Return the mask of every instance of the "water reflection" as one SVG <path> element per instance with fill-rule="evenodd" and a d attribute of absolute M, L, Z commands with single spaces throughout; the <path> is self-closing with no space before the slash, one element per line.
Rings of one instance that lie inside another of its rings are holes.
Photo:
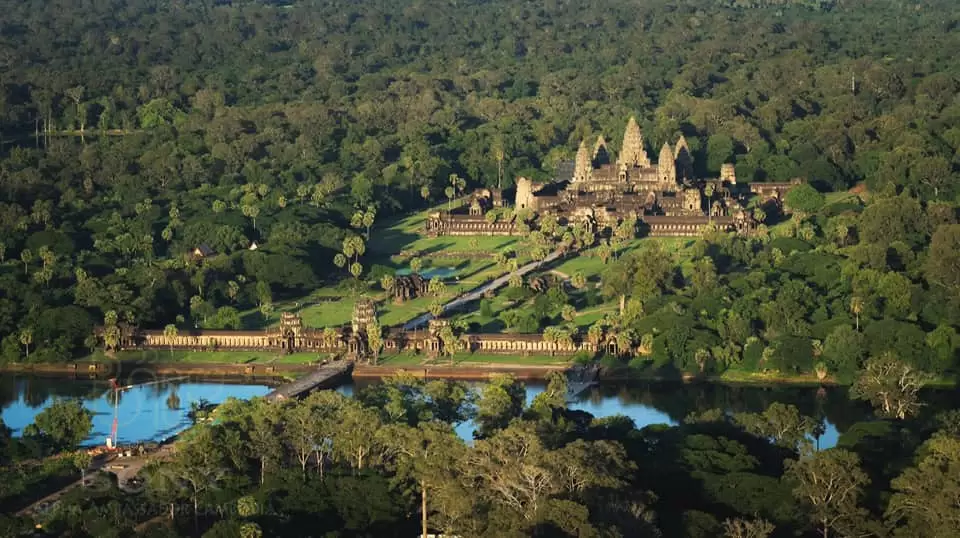
<path fill-rule="evenodd" d="M 605 383 L 582 394 L 569 404 L 569 408 L 587 412 L 597 417 L 622 415 L 631 419 L 638 428 L 654 424 L 678 425 L 690 414 L 720 408 L 730 413 L 747 412 L 761 412 L 775 402 L 795 405 L 804 414 L 823 421 L 825 431 L 819 440 L 820 449 L 835 446 L 840 434 L 855 422 L 867 419 L 871 416 L 869 407 L 862 401 L 850 401 L 844 388 L 735 386 L 706 384 L 654 383 Z M 526 386 L 526 398 L 528 405 L 545 387 L 543 383 L 530 382 Z M 465 439 L 471 439 L 476 426 L 469 421 L 456 426 L 457 433 Z M 364 380 L 338 388 L 343 394 L 352 395 L 355 389 L 376 382 Z"/>
<path fill-rule="evenodd" d="M 123 444 L 143 440 L 161 440 L 189 427 L 188 411 L 192 402 L 202 399 L 218 404 L 230 397 L 247 398 L 265 395 L 270 389 L 262 384 L 234 384 L 227 381 L 199 381 L 183 380 L 139 386 L 123 392 L 115 408 L 109 382 L 101 381 L 4 376 L 0 380 L 0 417 L 17 433 L 34 420 L 35 415 L 56 398 L 80 398 L 93 413 L 94 432 L 88 440 L 88 444 L 102 444 L 110 432 L 115 412 L 118 420 L 118 438 Z M 761 412 L 774 402 L 796 405 L 803 414 L 823 421 L 826 431 L 820 440 L 820 448 L 827 448 L 836 444 L 838 436 L 853 424 L 871 417 L 869 406 L 863 402 L 850 400 L 843 388 L 730 386 L 703 384 L 649 383 L 602 384 L 585 392 L 570 403 L 570 407 L 600 417 L 623 415 L 630 418 L 638 428 L 654 424 L 677 424 L 690 414 L 717 408 L 732 412 Z M 950 391 L 932 391 L 923 395 L 929 412 L 952 407 L 954 396 Z M 527 383 L 526 398 L 528 403 L 546 387 L 541 383 Z M 467 422 L 457 426 L 458 433 L 465 439 L 472 439 L 474 424 Z M 351 396 L 356 388 L 376 381 L 362 380 L 336 389 Z M 134 379 L 123 384 L 133 384 L 145 380 Z"/>
<path fill-rule="evenodd" d="M 118 442 L 127 444 L 143 441 L 161 441 L 181 431 L 191 425 L 187 415 L 190 402 L 205 399 L 213 403 L 221 403 L 230 397 L 247 398 L 265 395 L 270 389 L 265 385 L 241 384 L 213 381 L 195 381 L 183 380 L 168 382 L 155 379 L 156 383 L 134 387 L 119 393 L 119 401 L 115 402 L 114 394 L 108 381 L 58 379 L 27 377 L 5 377 L 0 385 L 1 418 L 17 434 L 34 421 L 34 417 L 57 398 L 79 398 L 93 414 L 93 429 L 85 444 L 92 445 L 104 444 L 111 431 L 115 415 L 117 420 Z M 124 381 L 124 384 L 133 384 L 143 380 Z"/>

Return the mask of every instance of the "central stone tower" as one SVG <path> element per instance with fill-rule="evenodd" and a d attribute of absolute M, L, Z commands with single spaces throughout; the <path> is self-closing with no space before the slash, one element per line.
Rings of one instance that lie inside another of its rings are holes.
<path fill-rule="evenodd" d="M 621 150 L 618 160 L 619 166 L 649 168 L 651 163 L 644 148 L 644 144 L 641 131 L 635 117 L 631 116 L 626 127 Z"/>
<path fill-rule="evenodd" d="M 367 327 L 376 320 L 376 309 L 372 300 L 366 297 L 361 297 L 355 304 L 352 320 L 352 329 L 353 333 L 358 335 L 366 332 Z"/>

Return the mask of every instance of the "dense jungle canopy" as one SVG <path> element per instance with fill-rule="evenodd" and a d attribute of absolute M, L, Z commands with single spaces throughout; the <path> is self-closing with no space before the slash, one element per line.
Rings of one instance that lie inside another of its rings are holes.
<path fill-rule="evenodd" d="M 650 150 L 684 133 L 703 175 L 715 174 L 723 162 L 734 161 L 741 182 L 806 178 L 818 191 L 842 191 L 862 182 L 877 202 L 826 207 L 811 197 L 786 239 L 742 241 L 736 253 L 703 250 L 720 277 L 726 308 L 758 284 L 767 294 L 738 309 L 733 333 L 714 327 L 722 303 L 708 306 L 706 349 L 723 333 L 743 350 L 751 337 L 762 337 L 755 354 L 788 336 L 825 341 L 839 318 L 872 329 L 907 350 L 934 348 L 950 367 L 956 340 L 955 206 L 960 123 L 956 59 L 958 16 L 950 1 L 902 2 L 377 2 L 3 2 L 0 29 L 0 125 L 4 139 L 0 173 L 0 331 L 5 360 L 59 360 L 88 352 L 93 324 L 127 321 L 158 328 L 170 323 L 234 328 L 244 323 L 238 314 L 348 277 L 332 265 L 356 209 L 376 205 L 379 220 L 442 200 L 448 175 L 455 172 L 471 186 L 496 184 L 501 156 L 507 184 L 520 174 L 547 180 L 559 160 L 571 158 L 580 139 L 602 133 L 617 148 L 625 117 L 638 115 Z M 202 243 L 222 255 L 199 268 L 184 262 L 184 254 Z M 702 291 L 687 274 L 664 277 L 660 292 Z M 682 367 L 689 335 L 658 347 Z M 374 286 L 385 268 L 360 266 L 364 278 Z M 781 261 L 778 257 L 815 246 L 815 252 Z M 269 246 L 256 252 L 245 249 L 255 240 Z M 607 282 L 611 296 L 626 284 Z M 868 268 L 853 284 L 846 276 Z M 785 303 L 760 308 L 775 296 Z M 630 294 L 653 302 L 642 289 Z"/>

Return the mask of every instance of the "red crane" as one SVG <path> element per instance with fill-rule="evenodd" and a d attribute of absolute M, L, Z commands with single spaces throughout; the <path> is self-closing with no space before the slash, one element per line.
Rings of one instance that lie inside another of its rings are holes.
<path fill-rule="evenodd" d="M 119 393 L 121 389 L 116 378 L 111 378 L 110 381 L 113 392 L 114 406 L 114 413 L 110 436 L 108 439 L 109 443 L 108 446 L 113 450 L 117 450 L 117 432 L 118 428 L 119 402 Z"/>

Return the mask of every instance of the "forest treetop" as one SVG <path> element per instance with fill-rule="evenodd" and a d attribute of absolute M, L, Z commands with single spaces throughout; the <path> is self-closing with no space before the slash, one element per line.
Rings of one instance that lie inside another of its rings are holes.
<path fill-rule="evenodd" d="M 697 1 L 626 4 L 605 0 L 589 3 L 464 2 L 452 4 L 366 0 L 348 6 L 325 2 L 150 3 L 137 0 L 56 5 L 2 0 L 0 30 L 0 130 L 4 141 L 0 172 L 0 326 L 5 357 L 62 358 L 84 352 L 91 326 L 111 314 L 151 326 L 212 320 L 210 327 L 238 325 L 237 310 L 268 307 L 279 297 L 299 297 L 326 283 L 355 211 L 377 205 L 378 220 L 442 199 L 449 174 L 456 173 L 472 186 L 496 184 L 501 152 L 505 177 L 549 178 L 557 161 L 571 158 L 580 140 L 601 133 L 617 148 L 624 118 L 637 114 L 651 150 L 684 133 L 702 173 L 717 173 L 720 163 L 736 162 L 738 180 L 762 181 L 805 177 L 819 190 L 844 190 L 860 181 L 887 200 L 862 212 L 870 266 L 916 273 L 932 229 L 924 212 L 949 217 L 956 195 L 960 121 L 958 73 L 952 53 L 960 47 L 953 2 L 840 2 L 826 10 L 789 5 L 743 9 L 743 3 Z M 201 243 L 227 255 L 197 271 L 183 265 L 181 256 Z M 887 250 L 906 254 L 901 242 L 913 251 L 906 262 L 887 266 Z M 937 234 L 939 248 L 949 251 L 951 235 Z M 255 253 L 246 250 L 253 240 L 266 245 Z"/>

